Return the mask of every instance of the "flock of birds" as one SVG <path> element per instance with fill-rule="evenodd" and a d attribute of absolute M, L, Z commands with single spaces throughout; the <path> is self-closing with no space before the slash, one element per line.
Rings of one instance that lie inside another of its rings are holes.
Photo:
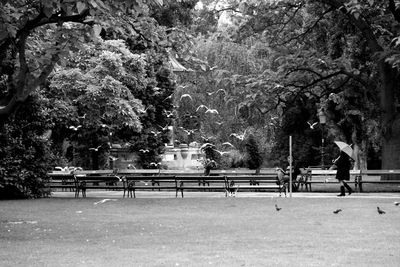
<path fill-rule="evenodd" d="M 386 211 L 385 211 L 378 206 L 377 209 L 378 214 L 381 215 L 386 214 Z M 339 209 L 334 210 L 333 213 L 336 214 L 337 214 L 343 211 L 343 210 L 339 208 Z M 280 206 L 279 208 L 277 204 L 275 204 L 275 208 L 278 212 L 282 209 Z M 400 202 L 394 202 L 395 207 L 396 206 L 400 206 Z"/>

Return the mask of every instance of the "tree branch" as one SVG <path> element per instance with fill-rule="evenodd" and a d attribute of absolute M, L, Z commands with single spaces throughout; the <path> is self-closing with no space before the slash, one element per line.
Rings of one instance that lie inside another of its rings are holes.
<path fill-rule="evenodd" d="M 369 25 L 362 17 L 363 16 L 356 17 L 350 12 L 347 9 L 344 4 L 344 0 L 321 0 L 321 2 L 326 4 L 342 12 L 349 20 L 352 23 L 361 31 L 363 35 L 366 39 L 373 54 L 374 53 L 383 51 L 383 49 L 378 42 L 375 35 L 374 34 L 372 29 Z"/>
<path fill-rule="evenodd" d="M 400 10 L 398 9 L 396 9 L 395 2 L 394 0 L 388 0 L 389 2 L 388 8 L 389 12 L 391 12 L 393 15 L 396 21 L 400 23 Z"/>
<path fill-rule="evenodd" d="M 292 37 L 280 43 L 275 44 L 278 45 L 283 45 L 289 43 L 294 40 L 299 39 L 303 37 L 309 33 L 312 29 L 317 26 L 317 25 L 325 16 L 327 14 L 335 10 L 334 8 L 330 8 L 324 12 L 323 13 L 311 26 L 307 27 L 305 31 L 302 33 L 298 35 Z M 283 27 L 282 30 L 280 31 L 283 31 Z M 286 26 L 285 24 L 284 27 Z"/>

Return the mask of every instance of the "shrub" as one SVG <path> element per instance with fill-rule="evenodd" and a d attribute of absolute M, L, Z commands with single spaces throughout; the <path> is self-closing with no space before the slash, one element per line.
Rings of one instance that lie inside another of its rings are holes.
<path fill-rule="evenodd" d="M 34 198 L 46 196 L 50 193 L 46 188 L 46 183 L 48 182 L 46 173 L 54 163 L 54 158 L 51 148 L 50 135 L 49 126 L 47 118 L 48 115 L 43 108 L 37 96 L 30 98 L 20 109 L 16 116 L 12 116 L 6 120 L 1 122 L 0 131 L 0 198 L 13 198 L 30 197 Z"/>

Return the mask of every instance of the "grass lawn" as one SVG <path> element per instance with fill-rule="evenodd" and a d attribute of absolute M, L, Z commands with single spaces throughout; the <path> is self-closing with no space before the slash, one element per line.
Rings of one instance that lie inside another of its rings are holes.
<path fill-rule="evenodd" d="M 400 207 L 393 204 L 394 199 L 376 198 L 264 198 L 155 198 L 119 199 L 95 205 L 98 198 L 75 199 L 71 198 L 55 198 L 32 200 L 0 201 L 0 266 L 204 266 L 399 266 L 400 260 Z M 379 216 L 376 209 L 378 205 L 387 213 Z M 337 215 L 332 212 L 339 208 L 344 210 Z M 275 203 L 283 210 L 275 211 Z"/>

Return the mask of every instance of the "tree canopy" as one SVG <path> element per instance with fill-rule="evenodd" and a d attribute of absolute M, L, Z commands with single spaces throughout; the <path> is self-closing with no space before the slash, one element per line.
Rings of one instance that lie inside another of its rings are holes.
<path fill-rule="evenodd" d="M 60 1 L 19 0 L 0 2 L 0 115 L 2 158 L 8 158 L 0 167 L 1 175 L 0 186 L 15 183 L 26 189 L 30 178 L 38 183 L 36 172 L 43 172 L 53 164 L 67 144 L 72 144 L 79 159 L 76 163 L 85 167 L 109 167 L 106 162 L 112 143 L 120 143 L 134 151 L 148 150 L 152 153 L 139 153 L 141 165 L 147 169 L 158 162 L 168 139 L 168 127 L 174 126 L 176 139 L 182 143 L 208 143 L 210 158 L 217 160 L 220 167 L 252 167 L 281 165 L 286 161 L 288 148 L 287 137 L 293 135 L 296 162 L 304 166 L 319 164 L 322 159 L 321 146 L 325 145 L 325 152 L 331 154 L 335 152 L 334 139 L 352 143 L 357 155 L 356 167 L 361 168 L 373 167 L 398 168 L 400 163 L 400 118 L 398 114 L 400 57 L 399 42 L 400 4 L 394 0 L 304 0 L 246 1 L 182 0 L 114 1 L 98 0 Z M 169 64 L 171 60 L 184 66 L 178 74 L 173 73 Z M 318 115 L 323 110 L 327 118 L 326 124 L 321 124 Z M 30 151 L 24 156 L 19 156 L 12 151 Z M 37 196 L 40 190 L 31 189 Z"/>

